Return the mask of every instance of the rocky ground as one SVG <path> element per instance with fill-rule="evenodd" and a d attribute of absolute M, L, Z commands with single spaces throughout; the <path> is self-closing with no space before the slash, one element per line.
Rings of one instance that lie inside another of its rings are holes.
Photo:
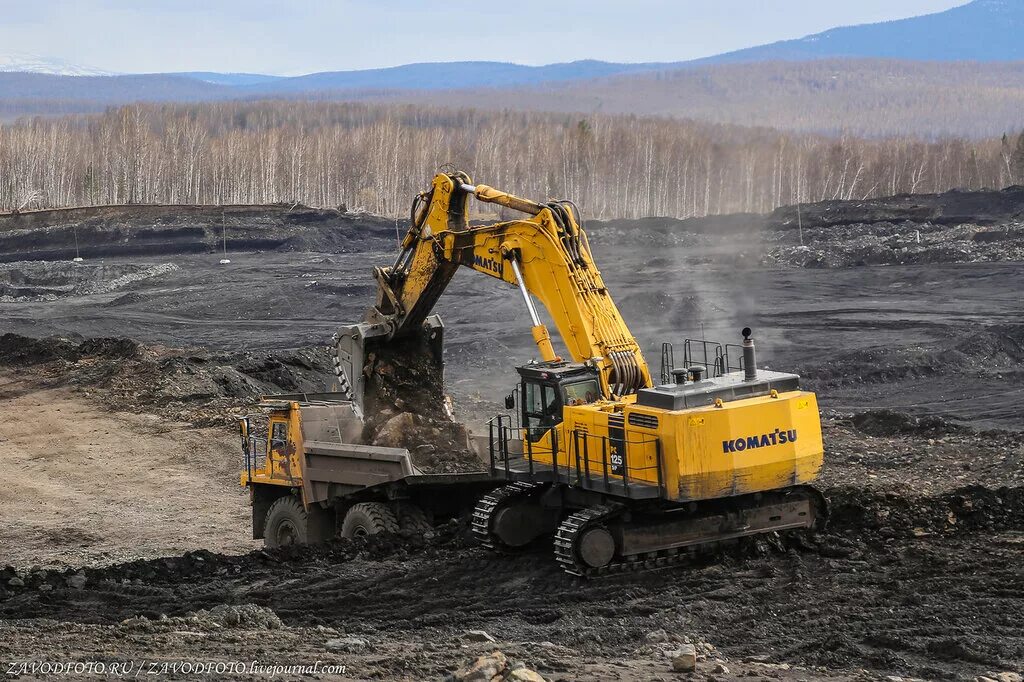
<path fill-rule="evenodd" d="M 197 426 L 224 426 L 232 422 L 232 417 L 267 394 L 293 392 L 320 392 L 334 380 L 332 363 L 325 347 L 274 352 L 213 352 L 200 348 L 170 348 L 162 345 L 144 344 L 125 338 L 96 338 L 88 339 L 57 337 L 36 339 L 8 333 L 0 336 L 0 367 L 17 369 L 23 380 L 36 387 L 72 387 L 101 401 L 112 411 L 155 414 Z"/>
<path fill-rule="evenodd" d="M 590 228 L 596 244 L 632 237 L 646 246 L 679 247 L 692 251 L 682 257 L 693 264 L 825 268 L 895 265 L 1024 261 L 1024 187 L 1013 187 L 1000 191 L 963 192 L 953 191 L 938 195 L 910 195 L 858 201 L 823 201 L 779 208 L 771 214 L 722 216 L 683 220 L 655 218 L 632 221 L 595 221 Z"/>
<path fill-rule="evenodd" d="M 805 205 L 762 216 L 609 222 L 592 225 L 595 254 L 624 314 L 656 365 L 661 341 L 689 338 L 734 338 L 740 326 L 755 326 L 762 365 L 800 371 L 823 405 L 827 464 L 820 483 L 833 507 L 827 532 L 739 543 L 672 569 L 580 582 L 558 571 L 544 546 L 516 557 L 492 557 L 470 543 L 458 522 L 427 536 L 407 535 L 283 552 L 250 549 L 245 503 L 235 477 L 239 452 L 227 421 L 263 392 L 331 389 L 332 375 L 323 347 L 339 323 L 357 321 L 372 293 L 368 268 L 392 258 L 393 222 L 297 207 L 181 210 L 145 207 L 0 218 L 0 333 L 0 376 L 6 407 L 22 416 L 0 427 L 5 470 L 19 473 L 2 493 L 0 544 L 11 567 L 0 571 L 0 659 L 27 680 L 53 677 L 35 665 L 48 661 L 156 664 L 169 679 L 195 679 L 180 662 L 321 667 L 282 671 L 278 679 L 514 679 L 582 680 L 769 679 L 802 680 L 989 679 L 1014 682 L 1024 666 L 1024 381 L 1020 302 L 1023 191 L 1009 191 Z M 462 272 L 438 307 L 447 325 L 446 381 L 460 417 L 473 425 L 493 413 L 515 377 L 509 366 L 532 355 L 528 322 L 517 298 Z M 389 413 L 369 437 L 403 414 L 423 411 L 387 390 L 410 379 L 405 369 L 381 375 Z M 41 259 L 71 257 L 75 233 L 94 250 L 82 264 Z M 234 679 L 267 679 L 264 668 L 231 671 Z M 231 265 L 218 262 L 226 223 Z M 176 509 L 188 509 L 193 525 L 183 532 Z M 182 492 L 160 494 L 168 479 Z"/>
<path fill-rule="evenodd" d="M 322 661 L 345 665 L 354 679 L 442 678 L 475 651 L 498 648 L 550 679 L 677 679 L 672 662 L 689 643 L 698 651 L 697 679 L 880 679 L 886 675 L 930 679 L 959 679 L 1018 670 L 1024 657 L 1024 641 L 1019 626 L 1024 580 L 1020 567 L 1024 489 L 970 487 L 931 497 L 876 493 L 848 486 L 829 490 L 833 511 L 830 531 L 813 537 L 796 536 L 745 543 L 720 553 L 695 557 L 688 566 L 582 583 L 559 572 L 543 550 L 517 557 L 493 557 L 467 544 L 458 525 L 441 528 L 434 537 L 374 538 L 367 542 L 340 542 L 322 548 L 228 556 L 195 551 L 182 557 L 63 572 L 5 572 L 0 610 L 6 658 L 31 659 L 45 636 L 48 651 L 117 651 L 117 657 L 170 658 L 187 650 L 190 658 L 221 660 L 273 656 L 274 648 L 249 630 L 275 628 L 274 643 L 295 642 L 276 662 Z M 218 621 L 226 604 L 245 609 L 228 628 Z M 52 621 L 76 624 L 62 632 Z"/>

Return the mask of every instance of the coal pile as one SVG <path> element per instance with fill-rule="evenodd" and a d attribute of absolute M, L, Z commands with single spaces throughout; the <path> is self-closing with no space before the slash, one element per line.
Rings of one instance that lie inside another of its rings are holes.
<path fill-rule="evenodd" d="M 994 228 L 969 223 L 950 227 L 929 222 L 921 223 L 906 221 L 898 223 L 885 222 L 872 224 L 862 223 L 823 228 L 807 228 L 796 237 L 791 233 L 773 233 L 765 240 L 769 246 L 762 258 L 763 263 L 770 266 L 824 268 L 881 265 L 916 265 L 1016 261 L 1024 260 L 1024 221 L 1017 221 Z"/>
<path fill-rule="evenodd" d="M 229 251 L 315 251 L 337 253 L 386 248 L 393 243 L 395 231 L 393 220 L 336 209 L 319 209 L 298 205 L 277 204 L 265 206 L 112 206 L 46 210 L 0 215 L 0 263 L 19 261 L 69 261 L 76 256 L 91 259 L 115 256 L 142 256 L 213 253 L 223 248 L 225 237 Z"/>
<path fill-rule="evenodd" d="M 825 361 L 799 369 L 807 384 L 819 390 L 854 384 L 884 383 L 917 377 L 998 375 L 1018 382 L 1024 379 L 1021 370 L 1024 359 L 1024 325 L 1012 324 L 978 329 L 934 343 L 911 346 L 881 346 L 837 354 Z"/>
<path fill-rule="evenodd" d="M 880 265 L 914 265 L 1024 261 L 1024 187 L 1011 187 L 1001 191 L 953 192 L 931 195 L 904 195 L 859 201 L 825 201 L 782 207 L 769 214 L 737 214 L 684 219 L 648 218 L 633 220 L 589 221 L 588 226 L 593 243 L 599 250 L 628 242 L 648 250 L 671 249 L 674 258 L 692 265 L 707 264 L 721 267 L 834 268 Z"/>
<path fill-rule="evenodd" d="M 198 426 L 230 425 L 235 414 L 253 406 L 262 396 L 280 393 L 321 393 L 335 383 L 330 351 L 323 347 L 261 352 L 220 352 L 203 349 L 176 349 L 119 338 L 84 339 L 57 337 L 38 339 L 9 333 L 0 336 L 0 366 L 27 366 L 47 385 L 68 385 L 95 394 L 112 409 L 133 412 L 154 412 Z M 413 337 L 378 347 L 367 355 L 366 421 L 363 442 L 381 446 L 409 449 L 415 465 L 427 474 L 483 471 L 483 462 L 472 452 L 466 427 L 453 419 L 450 398 L 445 394 L 443 372 L 433 359 L 424 339 Z"/>
<path fill-rule="evenodd" d="M 877 491 L 851 486 L 842 486 L 825 491 L 830 507 L 828 532 L 874 538 L 900 538 L 921 537 L 927 534 L 953 535 L 985 531 L 990 532 L 1024 529 L 1024 488 L 1005 487 L 994 489 L 972 486 L 947 492 L 940 495 L 915 497 Z"/>
<path fill-rule="evenodd" d="M 173 273 L 180 268 L 171 262 L 151 265 L 121 263 L 117 264 L 33 261 L 24 261 L 13 263 L 0 263 L 0 303 L 19 301 L 53 301 L 63 297 L 110 293 L 142 281 Z"/>
<path fill-rule="evenodd" d="M 865 411 L 854 415 L 851 419 L 852 425 L 859 431 L 868 435 L 877 436 L 911 435 L 933 437 L 939 437 L 952 434 L 964 433 L 968 430 L 961 425 L 955 424 L 939 416 L 926 416 L 920 417 L 889 409 Z"/>

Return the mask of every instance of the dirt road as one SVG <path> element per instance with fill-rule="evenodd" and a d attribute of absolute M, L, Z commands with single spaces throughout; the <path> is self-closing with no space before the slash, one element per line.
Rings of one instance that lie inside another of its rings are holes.
<path fill-rule="evenodd" d="M 246 512 L 247 494 L 237 483 L 238 444 L 224 428 L 199 429 L 148 414 L 111 413 L 100 404 L 68 388 L 44 388 L 8 369 L 0 372 L 6 418 L 0 421 L 0 467 L 5 473 L 5 484 L 0 490 L 3 521 L 0 525 L 0 544 L 4 549 L 4 562 L 16 565 L 64 566 L 103 565 L 141 557 L 159 557 L 202 548 L 222 552 L 243 552 L 252 549 L 251 521 Z"/>

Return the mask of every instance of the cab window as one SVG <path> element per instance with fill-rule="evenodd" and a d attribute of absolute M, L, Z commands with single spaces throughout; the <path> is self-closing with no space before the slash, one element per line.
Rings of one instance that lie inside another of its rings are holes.
<path fill-rule="evenodd" d="M 270 441 L 270 448 L 272 453 L 277 454 L 286 454 L 287 436 L 287 422 L 273 422 L 272 427 Z"/>
<path fill-rule="evenodd" d="M 524 424 L 528 430 L 528 437 L 533 441 L 539 440 L 548 430 L 556 425 L 561 419 L 561 406 L 554 386 L 530 382 L 526 382 L 524 392 L 525 396 L 524 405 Z"/>
<path fill-rule="evenodd" d="M 563 401 L 566 406 L 571 406 L 589 404 L 594 402 L 598 399 L 599 391 L 598 383 L 595 379 L 570 383 L 563 386 Z"/>

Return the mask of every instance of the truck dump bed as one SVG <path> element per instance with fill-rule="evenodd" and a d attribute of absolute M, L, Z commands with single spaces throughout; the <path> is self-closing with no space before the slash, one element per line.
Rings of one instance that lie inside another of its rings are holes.
<path fill-rule="evenodd" d="M 437 474 L 422 473 L 413 466 L 409 452 L 404 449 L 318 441 L 305 442 L 305 459 L 302 476 L 304 491 L 309 502 L 319 502 L 356 493 L 364 489 L 395 484 L 420 488 L 493 481 L 497 480 L 488 472 Z"/>
<path fill-rule="evenodd" d="M 343 393 L 319 393 L 315 394 L 288 394 L 268 396 L 259 404 L 269 415 L 265 457 L 255 456 L 257 436 L 251 436 L 243 484 L 252 486 L 273 485 L 301 489 L 303 505 L 350 503 L 361 501 L 413 499 L 423 506 L 440 511 L 470 502 L 499 483 L 481 460 L 480 472 L 460 473 L 426 473 L 416 468 L 408 449 L 361 444 L 363 424 L 354 403 Z M 287 434 L 283 440 L 275 440 L 275 433 Z"/>

